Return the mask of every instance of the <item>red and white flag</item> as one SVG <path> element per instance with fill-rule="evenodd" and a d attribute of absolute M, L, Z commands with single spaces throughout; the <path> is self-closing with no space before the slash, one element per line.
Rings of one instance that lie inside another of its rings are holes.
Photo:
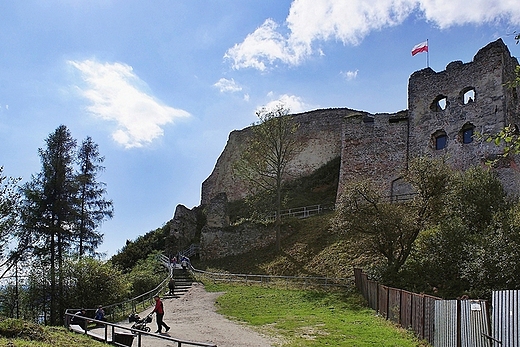
<path fill-rule="evenodd" d="M 411 52 L 412 56 L 422 52 L 428 52 L 428 41 L 424 41 L 424 42 L 418 44 L 414 46 Z"/>

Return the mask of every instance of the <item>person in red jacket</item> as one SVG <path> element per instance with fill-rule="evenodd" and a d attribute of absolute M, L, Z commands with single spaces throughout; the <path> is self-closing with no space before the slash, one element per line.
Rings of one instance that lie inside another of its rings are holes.
<path fill-rule="evenodd" d="M 163 322 L 164 312 L 164 308 L 163 303 L 158 295 L 156 295 L 155 297 L 154 295 L 155 302 L 156 300 L 154 311 L 153 309 L 152 313 L 156 312 L 156 316 L 158 330 L 154 333 L 162 333 L 162 327 L 165 327 L 165 331 L 168 332 L 171 328 Z"/>

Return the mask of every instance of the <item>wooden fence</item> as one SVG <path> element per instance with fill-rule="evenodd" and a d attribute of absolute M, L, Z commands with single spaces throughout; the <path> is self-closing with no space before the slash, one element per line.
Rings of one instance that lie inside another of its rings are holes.
<path fill-rule="evenodd" d="M 412 329 L 419 338 L 427 341 L 433 345 L 434 333 L 434 321 L 435 317 L 434 313 L 435 301 L 441 299 L 432 296 L 413 293 L 403 290 L 380 285 L 375 281 L 369 280 L 367 275 L 363 273 L 361 269 L 354 269 L 355 279 L 355 284 L 357 288 L 367 300 L 369 307 L 376 311 L 383 317 L 407 329 Z"/>
<path fill-rule="evenodd" d="M 374 309 L 383 317 L 405 328 L 414 332 L 416 336 L 435 347 L 491 347 L 492 340 L 499 341 L 490 336 L 489 312 L 486 300 L 446 300 L 429 295 L 413 293 L 405 290 L 385 286 L 369 279 L 367 275 L 363 273 L 361 269 L 354 269 L 356 287 L 367 301 L 370 308 Z"/>

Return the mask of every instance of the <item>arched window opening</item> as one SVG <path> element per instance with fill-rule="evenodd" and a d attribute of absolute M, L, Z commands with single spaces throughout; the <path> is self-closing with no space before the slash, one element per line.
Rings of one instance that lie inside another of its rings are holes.
<path fill-rule="evenodd" d="M 461 103 L 465 105 L 471 103 L 473 103 L 476 99 L 475 100 L 476 96 L 475 88 L 473 87 L 467 87 L 463 89 L 462 89 L 459 95 Z"/>
<path fill-rule="evenodd" d="M 447 134 L 443 131 L 439 130 L 432 135 L 433 145 L 435 149 L 436 150 L 440 150 L 446 148 L 448 140 Z"/>
<path fill-rule="evenodd" d="M 435 112 L 444 111 L 449 104 L 449 102 L 447 101 L 447 97 L 444 95 L 438 95 L 434 100 L 430 106 L 430 109 Z"/>
<path fill-rule="evenodd" d="M 474 125 L 470 123 L 468 123 L 464 125 L 459 133 L 459 140 L 464 144 L 468 144 L 473 142 L 474 129 L 475 129 Z"/>

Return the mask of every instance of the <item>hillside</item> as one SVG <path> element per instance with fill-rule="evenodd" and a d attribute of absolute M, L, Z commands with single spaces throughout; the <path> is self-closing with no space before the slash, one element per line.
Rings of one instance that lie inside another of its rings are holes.
<path fill-rule="evenodd" d="M 348 251 L 349 247 L 343 239 L 329 230 L 329 222 L 333 214 L 328 213 L 303 219 L 289 219 L 284 224 L 282 232 L 286 235 L 282 241 L 282 250 L 279 254 L 275 250 L 274 245 L 244 254 L 222 258 L 205 262 L 194 260 L 193 264 L 196 268 L 203 269 L 220 270 L 233 273 L 262 274 L 300 276 L 322 276 L 338 278 L 349 277 L 353 275 L 353 266 L 362 266 L 361 260 L 357 259 Z"/>
<path fill-rule="evenodd" d="M 229 256 L 204 262 L 195 260 L 194 265 L 201 269 L 212 269 L 236 273 L 269 274 L 273 275 L 345 277 L 351 276 L 355 258 L 347 251 L 349 247 L 345 243 L 339 236 L 331 233 L 329 229 L 332 211 L 324 214 L 303 219 L 290 218 L 283 221 L 282 232 L 284 236 L 282 243 L 282 251 L 278 254 L 273 245 L 234 256 Z M 340 161 L 339 157 L 330 161 L 311 174 L 300 178 L 284 186 L 285 203 L 283 208 L 293 208 L 318 204 L 329 206 L 333 206 L 337 193 L 338 177 Z M 230 203 L 229 213 L 231 222 L 244 218 L 248 218 L 253 212 L 243 200 Z"/>

